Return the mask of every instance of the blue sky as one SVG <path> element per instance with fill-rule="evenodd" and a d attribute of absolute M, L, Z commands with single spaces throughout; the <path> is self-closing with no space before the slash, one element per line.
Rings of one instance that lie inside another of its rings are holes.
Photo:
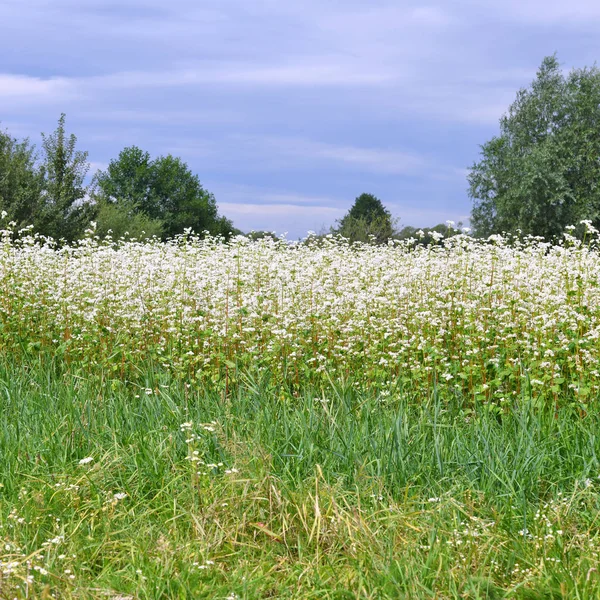
<path fill-rule="evenodd" d="M 304 0 L 300 2 L 277 0 L 124 0 L 120 2 L 85 0 L 0 0 L 0 127 L 39 143 L 41 131 L 52 131 L 61 112 L 67 113 L 67 128 L 78 135 L 80 149 L 88 150 L 93 169 L 103 168 L 126 146 L 135 144 L 155 155 L 171 153 L 183 158 L 216 198 L 221 211 L 243 230 L 267 229 L 297 237 L 333 224 L 362 192 L 375 193 L 404 225 L 430 226 L 448 219 L 466 221 L 470 211 L 466 175 L 482 144 L 498 131 L 498 120 L 520 88 L 529 85 L 543 57 L 556 51 L 565 68 L 590 66 L 600 57 L 600 2 L 588 0 L 460 0 L 426 3 L 380 0 Z"/>

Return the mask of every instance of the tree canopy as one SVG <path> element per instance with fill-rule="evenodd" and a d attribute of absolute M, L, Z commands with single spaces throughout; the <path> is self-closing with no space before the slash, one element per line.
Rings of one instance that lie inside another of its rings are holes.
<path fill-rule="evenodd" d="M 40 152 L 26 139 L 21 141 L 0 130 L 0 211 L 7 221 L 13 221 L 18 228 L 32 226 L 34 232 L 65 242 L 71 242 L 82 237 L 93 220 L 97 221 L 97 233 L 103 237 L 110 232 L 114 240 L 127 235 L 137 238 L 156 236 L 163 239 L 168 239 L 189 229 L 201 235 L 206 230 L 211 234 L 227 236 L 239 232 L 227 218 L 219 216 L 215 196 L 202 187 L 199 179 L 180 158 L 169 155 L 152 159 L 148 153 L 135 146 L 125 148 L 116 159 L 111 161 L 107 169 L 96 174 L 91 185 L 88 185 L 88 153 L 77 148 L 77 136 L 66 132 L 66 117 L 62 113 L 55 131 L 50 134 L 43 134 Z"/>
<path fill-rule="evenodd" d="M 331 230 L 354 242 L 354 241 L 384 243 L 394 235 L 394 225 L 391 214 L 377 197 L 368 193 L 363 193 L 355 199 L 354 203 L 348 212 L 338 223 L 338 227 Z"/>
<path fill-rule="evenodd" d="M 87 153 L 76 149 L 77 139 L 75 135 L 67 135 L 65 127 L 65 115 L 61 114 L 56 131 L 48 135 L 42 134 L 41 158 L 27 139 L 19 141 L 5 132 L 0 132 L 0 210 L 7 213 L 7 218 L 19 227 L 32 226 L 35 231 L 58 240 L 72 241 L 81 236 L 93 218 L 96 209 L 88 202 L 85 180 L 89 167 Z"/>
<path fill-rule="evenodd" d="M 208 231 L 212 234 L 228 235 L 233 229 L 231 222 L 219 216 L 216 201 L 213 195 L 204 189 L 198 178 L 181 159 L 168 155 L 152 159 L 148 153 L 135 146 L 123 149 L 117 159 L 111 161 L 106 171 L 97 174 L 95 184 L 95 198 L 99 205 L 98 226 L 101 233 L 110 228 L 115 233 L 114 222 L 133 220 L 134 229 L 145 226 L 165 239 L 183 232 L 187 227 L 198 233 Z"/>
<path fill-rule="evenodd" d="M 42 150 L 43 154 L 40 169 L 43 182 L 42 202 L 37 225 L 39 230 L 57 240 L 73 241 L 82 235 L 94 217 L 95 209 L 88 201 L 85 180 L 90 167 L 87 152 L 76 149 L 77 137 L 73 134 L 67 135 L 65 128 L 65 113 L 60 117 L 56 131 L 49 135 L 42 134 Z"/>
<path fill-rule="evenodd" d="M 481 160 L 473 165 L 469 177 L 469 193 L 474 202 L 471 221 L 475 234 L 481 236 L 504 232 L 540 235 L 549 240 L 561 234 L 567 225 L 572 225 L 589 218 L 596 226 L 600 224 L 600 71 L 595 67 L 572 70 L 567 76 L 563 73 L 555 55 L 544 59 L 531 86 L 518 92 L 516 99 L 500 121 L 500 134 L 481 146 Z"/>
<path fill-rule="evenodd" d="M 0 131 L 0 211 L 5 212 L 8 220 L 16 223 L 17 227 L 21 228 L 36 223 L 39 215 L 43 185 L 43 178 L 36 164 L 35 149 L 28 140 L 19 141 L 5 132 Z"/>

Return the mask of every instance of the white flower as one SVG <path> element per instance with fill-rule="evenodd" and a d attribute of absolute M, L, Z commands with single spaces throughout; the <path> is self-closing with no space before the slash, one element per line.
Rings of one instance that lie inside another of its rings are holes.
<path fill-rule="evenodd" d="M 86 457 L 80 460 L 79 463 L 81 465 L 85 465 L 91 463 L 94 459 L 93 457 L 89 456 L 90 457 Z"/>
<path fill-rule="evenodd" d="M 531 535 L 528 529 L 526 528 L 522 528 L 524 529 L 519 530 L 518 534 L 524 537 L 531 537 Z"/>

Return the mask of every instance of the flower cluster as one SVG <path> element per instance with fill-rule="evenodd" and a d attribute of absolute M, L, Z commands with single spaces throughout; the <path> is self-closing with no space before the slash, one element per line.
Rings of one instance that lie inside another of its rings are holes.
<path fill-rule="evenodd" d="M 125 243 L 115 246 L 90 237 L 74 247 L 57 248 L 34 237 L 18 240 L 5 233 L 0 244 L 0 348 L 14 356 L 47 350 L 84 369 L 110 368 L 116 376 L 124 376 L 137 365 L 151 361 L 188 382 L 234 383 L 243 371 L 269 371 L 272 376 L 293 385 L 328 377 L 350 379 L 371 385 L 375 382 L 400 384 L 406 389 L 429 392 L 435 387 L 502 404 L 523 393 L 539 399 L 575 398 L 583 404 L 600 390 L 600 259 L 593 243 L 582 244 L 568 234 L 562 244 L 551 245 L 534 238 L 521 242 L 496 236 L 483 242 L 461 235 L 426 248 L 410 241 L 379 246 L 353 245 L 336 238 L 298 243 L 267 239 L 252 242 L 241 236 L 226 243 L 218 239 L 181 238 L 170 243 Z"/>

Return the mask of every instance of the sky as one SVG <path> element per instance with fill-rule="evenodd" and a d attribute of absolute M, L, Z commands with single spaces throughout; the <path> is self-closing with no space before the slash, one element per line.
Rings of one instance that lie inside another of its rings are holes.
<path fill-rule="evenodd" d="M 595 0 L 451 0 L 427 3 L 396 0 L 170 0 L 0 0 L 0 128 L 40 145 L 40 133 L 53 131 L 62 112 L 67 114 L 67 130 L 77 135 L 79 148 L 88 151 L 92 172 L 106 167 L 124 147 L 136 145 L 156 156 L 170 154 L 181 157 L 215 196 L 221 212 L 243 231 L 268 230 L 296 239 L 310 230 L 322 232 L 341 218 L 363 191 L 377 195 L 402 225 L 427 226 L 450 220 L 467 224 L 471 208 L 466 177 L 483 144 L 499 131 L 498 122 L 520 88 L 529 86 L 544 56 L 556 53 L 565 70 L 593 65 L 600 56 L 600 3 Z"/>

